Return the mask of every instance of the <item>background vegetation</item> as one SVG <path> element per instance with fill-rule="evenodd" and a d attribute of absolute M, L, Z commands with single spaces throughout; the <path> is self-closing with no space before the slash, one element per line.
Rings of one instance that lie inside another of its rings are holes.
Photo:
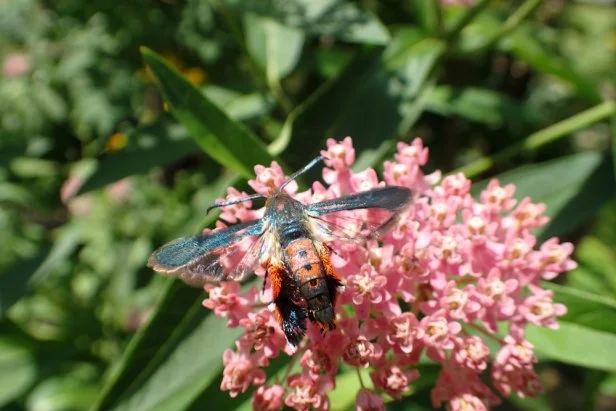
<path fill-rule="evenodd" d="M 432 152 L 430 169 L 462 170 L 480 186 L 493 175 L 518 185 L 518 194 L 547 204 L 552 221 L 539 237 L 558 235 L 576 244 L 579 267 L 551 287 L 569 310 L 557 332 L 542 331 L 530 336 L 542 361 L 539 371 L 547 393 L 537 400 L 512 400 L 503 409 L 607 409 L 616 407 L 616 211 L 613 154 L 616 137 L 616 8 L 612 1 L 476 1 L 474 5 L 442 5 L 437 1 L 316 0 L 216 0 L 156 1 L 14 0 L 0 3 L 0 335 L 0 407 L 7 410 L 156 409 L 247 409 L 248 394 L 233 400 L 219 391 L 222 352 L 237 335 L 200 306 L 203 293 L 153 274 L 144 264 L 154 247 L 214 222 L 204 211 L 230 185 L 242 186 L 252 175 L 252 165 L 277 159 L 291 172 L 322 149 L 325 138 L 351 135 L 360 155 L 358 167 L 377 165 L 392 154 L 395 142 L 421 136 Z M 429 406 L 430 373 L 427 369 L 406 398 L 390 406 L 394 409 L 420 410 Z M 331 398 L 334 410 L 352 408 L 358 381 L 344 374 Z"/>

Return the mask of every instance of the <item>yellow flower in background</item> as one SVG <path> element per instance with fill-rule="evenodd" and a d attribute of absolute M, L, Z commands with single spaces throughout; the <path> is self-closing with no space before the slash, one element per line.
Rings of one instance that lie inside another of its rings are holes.
<path fill-rule="evenodd" d="M 207 77 L 206 72 L 202 69 L 198 67 L 185 67 L 183 63 L 178 56 L 169 52 L 164 52 L 160 54 L 167 63 L 185 76 L 193 85 L 198 86 L 202 85 L 206 81 Z M 154 76 L 147 65 L 145 68 L 139 70 L 137 74 L 140 78 L 144 78 L 149 82 L 154 82 Z"/>
<path fill-rule="evenodd" d="M 203 84 L 206 79 L 206 75 L 205 71 L 197 67 L 189 67 L 181 71 L 191 83 L 197 86 Z"/>
<path fill-rule="evenodd" d="M 616 50 L 616 31 L 611 31 L 607 37 L 607 48 L 612 50 Z"/>
<path fill-rule="evenodd" d="M 106 144 L 106 151 L 111 152 L 118 151 L 126 147 L 128 143 L 128 139 L 126 135 L 122 133 L 117 132 L 110 136 Z"/>

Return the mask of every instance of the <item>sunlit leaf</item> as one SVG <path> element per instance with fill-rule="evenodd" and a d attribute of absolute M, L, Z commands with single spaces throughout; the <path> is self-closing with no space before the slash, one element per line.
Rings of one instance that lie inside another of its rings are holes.
<path fill-rule="evenodd" d="M 227 7 L 238 12 L 244 12 L 249 11 L 253 13 L 278 19 L 286 25 L 304 30 L 308 34 L 316 36 L 327 36 L 349 42 L 371 44 L 384 44 L 390 39 L 386 28 L 374 14 L 360 8 L 355 3 L 345 0 L 295 0 L 291 2 L 247 2 L 240 0 L 225 0 L 224 2 Z"/>
<path fill-rule="evenodd" d="M 142 48 L 142 54 L 146 62 L 154 74 L 173 115 L 180 121 L 205 152 L 221 164 L 238 172 L 248 179 L 253 175 L 252 166 L 256 164 L 268 164 L 274 159 L 267 151 L 265 147 L 251 131 L 244 125 L 234 121 L 219 108 L 210 101 L 198 90 L 154 52 L 146 48 Z"/>
<path fill-rule="evenodd" d="M 526 331 L 526 338 L 534 345 L 536 350 L 546 357 L 569 364 L 605 371 L 616 371 L 616 334 L 599 331 L 586 327 L 564 321 L 559 321 L 559 330 L 548 329 L 543 327 L 529 326 Z"/>
<path fill-rule="evenodd" d="M 12 401 L 17 398 L 28 389 L 35 380 L 37 372 L 36 363 L 32 352 L 21 341 L 7 337 L 0 337 L 0 407 Z"/>
<path fill-rule="evenodd" d="M 246 13 L 244 19 L 244 24 L 246 35 L 247 50 L 253 58 L 265 72 L 269 83 L 276 82 L 290 73 L 296 65 L 300 57 L 304 41 L 304 36 L 303 31 L 295 28 L 288 27 L 269 17 L 264 17 L 251 13 Z"/>
<path fill-rule="evenodd" d="M 585 97 L 588 101 L 594 104 L 601 102 L 601 97 L 596 87 L 591 80 L 575 71 L 561 58 L 555 55 L 542 46 L 532 34 L 527 31 L 518 30 L 505 41 L 503 41 L 503 49 L 514 54 L 516 57 L 525 62 L 535 69 L 546 74 L 555 76 L 564 82 L 572 86 L 580 95 Z"/>
<path fill-rule="evenodd" d="M 524 106 L 502 93 L 486 89 L 472 88 L 456 88 L 448 86 L 437 86 L 426 95 L 426 110 L 434 112 L 445 116 L 456 115 L 466 119 L 496 127 L 500 127 L 509 122 L 516 123 L 523 121 L 528 121 L 528 114 L 524 112 Z"/>
<path fill-rule="evenodd" d="M 576 288 L 564 286 L 548 282 L 543 282 L 541 286 L 554 291 L 554 301 L 566 305 L 567 309 L 566 315 L 562 317 L 562 320 L 568 322 L 595 329 L 616 334 L 616 300 L 603 296 L 590 293 Z"/>

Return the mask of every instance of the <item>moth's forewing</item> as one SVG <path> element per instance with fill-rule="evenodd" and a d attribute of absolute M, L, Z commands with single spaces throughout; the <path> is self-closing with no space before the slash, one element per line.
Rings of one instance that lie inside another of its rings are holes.
<path fill-rule="evenodd" d="M 306 208 L 309 214 L 317 216 L 339 211 L 374 208 L 386 209 L 395 212 L 399 212 L 411 203 L 412 193 L 410 189 L 404 187 L 392 186 L 386 187 L 378 188 L 371 190 L 321 202 L 310 205 Z"/>
<path fill-rule="evenodd" d="M 316 233 L 320 233 L 325 241 L 338 239 L 353 242 L 360 242 L 368 238 L 377 238 L 385 232 L 397 221 L 397 215 L 411 203 L 412 193 L 408 188 L 391 186 L 376 189 L 318 203 L 312 204 L 306 207 L 307 214 L 311 217 L 311 221 Z"/>
<path fill-rule="evenodd" d="M 148 261 L 148 266 L 159 272 L 176 277 L 193 286 L 201 286 L 205 283 L 226 280 L 233 272 L 234 263 L 243 262 L 242 268 L 255 262 L 244 260 L 249 251 L 253 250 L 253 246 L 260 238 L 264 230 L 263 220 L 256 220 L 238 224 L 216 232 L 195 236 L 179 238 L 161 247 L 152 254 Z"/>

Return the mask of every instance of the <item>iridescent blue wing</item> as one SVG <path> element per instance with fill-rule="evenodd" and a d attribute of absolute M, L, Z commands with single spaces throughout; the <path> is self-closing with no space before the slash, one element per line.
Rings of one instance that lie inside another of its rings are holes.
<path fill-rule="evenodd" d="M 190 285 L 201 286 L 208 282 L 217 282 L 227 280 L 241 280 L 245 278 L 251 273 L 257 258 L 264 252 L 264 237 L 268 237 L 263 219 L 238 224 L 215 232 L 199 235 L 179 238 L 161 247 L 152 254 L 148 261 L 148 266 L 161 273 L 179 278 Z"/>
<path fill-rule="evenodd" d="M 368 238 L 377 238 L 388 230 L 397 220 L 398 215 L 412 202 L 412 192 L 406 187 L 388 186 L 325 201 L 306 206 L 307 213 L 318 230 L 322 235 L 331 239 L 337 239 L 354 242 Z"/>

